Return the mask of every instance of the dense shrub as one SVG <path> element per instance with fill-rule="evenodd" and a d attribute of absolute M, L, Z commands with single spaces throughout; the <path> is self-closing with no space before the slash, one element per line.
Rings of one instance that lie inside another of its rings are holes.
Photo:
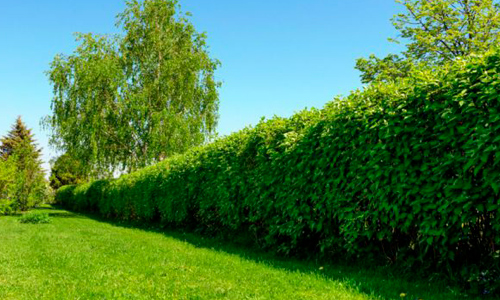
<path fill-rule="evenodd" d="M 14 201 L 7 200 L 3 199 L 0 199 L 0 215 L 9 215 L 15 213 L 17 210 L 16 202 Z"/>
<path fill-rule="evenodd" d="M 330 103 L 324 109 L 300 112 L 288 119 L 278 118 L 262 122 L 252 129 L 246 129 L 180 156 L 173 157 L 159 164 L 114 180 L 94 182 L 76 187 L 65 187 L 59 190 L 57 200 L 71 209 L 96 211 L 113 218 L 141 220 L 147 222 L 157 219 L 169 224 L 252 235 L 260 245 L 286 254 L 299 253 L 381 258 L 403 265 L 445 267 L 453 271 L 462 270 L 462 275 L 492 282 L 498 279 L 498 257 L 500 245 L 499 191 L 500 187 L 500 52 L 457 62 L 446 69 L 415 72 L 411 76 L 396 83 L 375 84 Z"/>
<path fill-rule="evenodd" d="M 19 218 L 19 222 L 22 223 L 41 224 L 50 223 L 50 218 L 48 213 L 34 211 L 30 211 L 30 212 L 25 213 Z"/>

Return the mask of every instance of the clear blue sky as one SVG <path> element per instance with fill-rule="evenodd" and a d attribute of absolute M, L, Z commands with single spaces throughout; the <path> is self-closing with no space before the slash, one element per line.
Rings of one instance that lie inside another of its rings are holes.
<path fill-rule="evenodd" d="M 344 95 L 361 86 L 358 72 L 354 69 L 355 59 L 373 53 L 379 55 L 401 51 L 400 46 L 387 43 L 387 38 L 396 36 L 389 19 L 402 8 L 392 0 L 179 0 L 183 10 L 194 14 L 191 19 L 198 31 L 207 32 L 211 55 L 223 63 L 216 75 L 223 83 L 220 93 L 220 110 L 219 133 L 227 134 L 257 123 L 261 117 L 288 116 L 306 107 L 321 107 L 335 96 L 340 94 Z M 124 0 L 18 0 L 0 2 L 0 136 L 5 135 L 18 114 L 32 128 L 43 150 L 45 162 L 56 154 L 47 144 L 47 133 L 40 128 L 40 118 L 50 113 L 51 89 L 45 74 L 53 57 L 58 53 L 70 54 L 75 47 L 73 32 L 116 33 L 115 16 L 124 9 Z"/>

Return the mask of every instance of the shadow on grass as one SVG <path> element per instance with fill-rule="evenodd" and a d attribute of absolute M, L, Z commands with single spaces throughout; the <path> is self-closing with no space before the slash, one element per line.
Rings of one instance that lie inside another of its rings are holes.
<path fill-rule="evenodd" d="M 68 213 L 60 212 L 56 212 L 54 213 L 48 213 L 49 217 L 60 218 L 81 218 L 79 219 L 87 218 L 87 216 L 85 216 L 78 214 L 67 212 Z"/>
<path fill-rule="evenodd" d="M 46 205 L 42 205 L 44 206 L 40 206 L 33 208 L 36 210 L 58 210 L 61 208 L 57 208 L 52 206 Z"/>
<path fill-rule="evenodd" d="M 14 213 L 10 213 L 5 215 L 0 215 L 1 216 L 17 217 L 23 216 L 22 215 L 22 213 L 20 212 L 12 212 Z"/>
<path fill-rule="evenodd" d="M 212 237 L 200 234 L 195 232 L 169 228 L 162 228 L 162 224 L 143 224 L 135 222 L 118 221 L 107 219 L 97 214 L 89 213 L 75 213 L 64 211 L 62 207 L 60 212 L 52 214 L 57 218 L 87 218 L 119 227 L 139 229 L 148 232 L 161 234 L 167 237 L 186 242 L 198 248 L 202 248 L 239 256 L 244 259 L 285 271 L 312 274 L 329 280 L 342 282 L 354 290 L 379 299 L 402 299 L 406 300 L 431 299 L 466 299 L 470 300 L 481 299 L 500 299 L 494 296 L 477 296 L 467 295 L 456 286 L 451 286 L 438 274 L 428 278 L 417 277 L 389 266 L 385 266 L 356 262 L 348 262 L 337 260 L 335 262 L 317 259 L 308 259 L 302 260 L 280 256 L 262 250 L 251 244 L 225 240 L 220 237 Z M 403 293 L 407 295 L 402 297 Z"/>
<path fill-rule="evenodd" d="M 60 218 L 79 218 L 83 219 L 84 218 L 88 218 L 88 216 L 78 213 L 71 212 L 59 207 L 53 206 L 41 206 L 43 207 L 38 207 L 32 210 L 39 211 L 40 211 L 44 213 L 47 213 L 49 217 Z M 18 213 L 17 215 L 22 215 L 22 213 Z"/>

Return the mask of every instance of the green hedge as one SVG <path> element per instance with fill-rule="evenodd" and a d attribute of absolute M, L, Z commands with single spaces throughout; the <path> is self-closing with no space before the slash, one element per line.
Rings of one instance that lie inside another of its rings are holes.
<path fill-rule="evenodd" d="M 330 103 L 322 110 L 301 111 L 290 118 L 274 118 L 179 156 L 115 180 L 98 181 L 76 187 L 62 187 L 57 194 L 57 201 L 71 209 L 98 212 L 108 217 L 149 222 L 158 220 L 168 224 L 252 236 L 260 246 L 287 254 L 301 253 L 381 258 L 411 266 L 433 265 L 457 268 L 478 280 L 498 278 L 498 258 L 500 246 L 500 218 L 499 209 L 500 169 L 500 52 L 457 62 L 447 69 L 415 72 L 412 77 L 396 83 L 375 84 Z"/>

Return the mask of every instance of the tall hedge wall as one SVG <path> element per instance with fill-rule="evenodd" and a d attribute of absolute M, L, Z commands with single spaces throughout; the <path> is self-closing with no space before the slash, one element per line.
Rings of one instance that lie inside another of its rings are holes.
<path fill-rule="evenodd" d="M 111 218 L 132 219 L 147 222 L 158 220 L 168 224 L 244 234 L 253 237 L 260 246 L 287 254 L 299 252 L 382 258 L 412 266 L 426 262 L 436 265 L 468 268 L 466 272 L 492 277 L 497 276 L 500 244 L 500 215 L 499 211 L 500 167 L 500 51 L 483 56 L 456 62 L 453 66 L 433 72 L 427 71 L 415 72 L 412 77 L 396 83 L 376 84 L 330 103 L 321 110 L 302 111 L 288 119 L 274 118 L 216 141 L 210 144 L 115 180 L 102 180 L 78 186 L 67 186 L 58 191 L 56 200 L 71 210 L 94 211 Z"/>

